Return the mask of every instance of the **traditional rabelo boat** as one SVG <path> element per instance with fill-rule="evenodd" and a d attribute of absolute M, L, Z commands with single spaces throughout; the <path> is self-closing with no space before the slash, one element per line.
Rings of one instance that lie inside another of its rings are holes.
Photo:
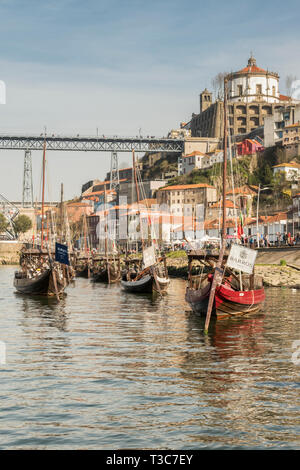
<path fill-rule="evenodd" d="M 119 282 L 121 277 L 120 261 L 119 257 L 115 258 L 112 256 L 97 256 L 93 259 L 92 276 L 92 282 L 101 282 L 110 284 Z"/>
<path fill-rule="evenodd" d="M 121 278 L 121 274 L 120 257 L 117 252 L 109 253 L 108 244 L 108 222 L 107 224 L 108 215 L 106 193 L 106 189 L 104 186 L 104 240 L 105 244 L 104 255 L 105 256 L 101 255 L 101 245 L 100 247 L 101 237 L 99 232 L 99 254 L 95 254 L 92 259 L 92 281 L 96 282 L 100 282 L 110 284 L 119 282 Z M 114 251 L 114 248 L 111 250 Z"/>
<path fill-rule="evenodd" d="M 143 269 L 143 260 L 136 258 L 129 258 L 125 259 L 125 269 L 123 273 L 121 284 L 128 291 L 138 293 L 151 293 L 155 292 L 162 294 L 166 292 L 169 285 L 169 280 L 165 257 L 161 257 L 156 260 L 156 263 Z"/>
<path fill-rule="evenodd" d="M 51 242 L 50 245 L 47 235 L 47 246 L 45 247 L 44 231 L 45 215 L 44 205 L 45 187 L 46 141 L 45 139 L 43 153 L 42 193 L 41 228 L 41 242 L 40 246 L 34 247 L 25 247 L 21 250 L 20 261 L 20 265 L 21 269 L 15 273 L 14 280 L 14 286 L 19 293 L 31 295 L 36 295 L 55 296 L 59 300 L 69 282 L 71 277 L 69 267 L 56 261 L 51 250 Z"/>
<path fill-rule="evenodd" d="M 90 257 L 79 254 L 77 257 L 75 254 L 74 266 L 75 264 L 75 276 L 78 277 L 90 278 L 91 274 L 91 259 Z"/>
<path fill-rule="evenodd" d="M 166 292 L 170 281 L 169 280 L 165 256 L 162 256 L 157 258 L 154 245 L 146 247 L 146 243 L 143 238 L 142 227 L 142 222 L 140 208 L 140 197 L 134 151 L 133 152 L 133 174 L 136 188 L 137 206 L 138 215 L 140 220 L 140 229 L 143 259 L 135 258 L 133 259 L 128 257 L 124 260 L 125 264 L 125 269 L 122 274 L 121 284 L 125 290 L 135 293 L 157 293 L 161 295 Z"/>
<path fill-rule="evenodd" d="M 54 261 L 52 255 L 48 251 L 41 248 L 30 248 L 21 251 L 20 260 L 21 269 L 15 273 L 14 286 L 18 292 L 24 294 L 50 296 L 56 296 L 58 299 L 63 293 L 70 279 L 66 270 L 61 264 Z"/>
<path fill-rule="evenodd" d="M 77 253 L 74 254 L 74 262 L 75 276 L 78 277 L 90 278 L 91 276 L 92 261 L 89 243 L 89 239 L 88 235 L 86 215 L 83 218 L 83 234 L 81 238 L 81 242 L 83 236 L 84 245 L 83 250 L 81 250 Z"/>
<path fill-rule="evenodd" d="M 215 271 L 221 275 L 215 288 L 214 300 L 212 309 L 212 313 L 219 318 L 258 312 L 261 308 L 265 295 L 261 277 L 253 274 L 241 274 L 226 266 L 226 260 L 229 253 L 225 253 L 223 257 L 221 268 L 216 267 L 218 258 L 214 257 L 202 252 L 190 252 L 188 255 L 189 264 L 188 271 L 188 285 L 185 298 L 190 305 L 195 314 L 206 315 L 208 308 Z M 200 263 L 201 274 L 195 274 L 194 270 L 196 262 Z M 207 270 L 206 274 L 203 269 Z"/>
<path fill-rule="evenodd" d="M 226 209 L 226 186 L 227 162 L 227 77 L 224 81 L 224 148 L 223 163 L 222 232 L 222 238 L 219 250 L 202 250 L 202 252 L 195 252 L 191 251 L 188 256 L 188 284 L 185 298 L 195 313 L 201 315 L 206 315 L 205 330 L 207 332 L 210 320 L 211 314 L 219 318 L 230 317 L 258 312 L 262 307 L 265 298 L 265 294 L 261 277 L 254 275 L 254 263 L 256 255 L 255 250 L 251 250 L 238 245 L 231 245 L 231 251 L 227 250 Z M 199 261 L 202 265 L 200 274 L 193 271 L 193 261 Z M 239 259 L 235 258 L 235 262 L 232 262 L 233 257 L 231 255 L 232 250 L 239 250 Z M 253 265 L 251 269 L 247 269 L 247 256 L 253 259 Z M 242 274 L 243 265 L 247 274 Z M 246 263 L 243 264 L 243 258 L 246 259 Z M 239 262 L 242 267 L 238 270 Z M 204 273 L 204 267 L 206 267 L 206 273 Z"/>

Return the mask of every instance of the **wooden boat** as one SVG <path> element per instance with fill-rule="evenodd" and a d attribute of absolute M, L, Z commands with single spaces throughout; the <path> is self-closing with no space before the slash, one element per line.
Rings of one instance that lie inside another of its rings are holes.
<path fill-rule="evenodd" d="M 84 245 L 83 249 L 78 253 L 75 256 L 74 260 L 75 276 L 78 277 L 90 278 L 91 274 L 91 268 L 92 262 L 90 250 L 89 236 L 88 234 L 86 214 L 83 218 L 83 223 L 82 234 Z"/>
<path fill-rule="evenodd" d="M 46 139 L 43 146 L 42 186 L 41 235 L 41 246 L 38 248 L 25 248 L 21 251 L 20 262 L 21 269 L 15 273 L 14 280 L 14 286 L 19 293 L 31 295 L 38 295 L 55 296 L 59 300 L 70 280 L 70 273 L 69 266 L 55 261 L 51 249 L 51 243 L 49 243 L 47 234 L 47 249 L 44 249 L 45 242 L 44 231 L 44 224 L 46 218 L 47 230 L 48 233 L 48 218 L 45 214 L 44 200 L 45 194 L 45 177 L 46 155 Z"/>
<path fill-rule="evenodd" d="M 169 282 L 168 273 L 165 256 L 161 257 L 157 259 L 154 246 L 146 247 L 141 228 L 142 247 L 143 259 L 126 259 L 125 262 L 125 271 L 124 271 L 121 283 L 124 289 L 130 292 L 141 293 L 151 293 L 156 292 L 161 295 L 166 292 Z M 133 160 L 133 175 L 135 183 L 138 209 L 138 213 L 140 221 L 140 227 L 142 227 L 141 213 L 139 208 L 140 200 L 134 151 L 132 152 Z M 134 263 L 134 269 L 129 268 Z"/>
<path fill-rule="evenodd" d="M 169 280 L 165 262 L 165 256 L 157 260 L 158 262 L 154 265 L 141 270 L 141 259 L 126 259 L 125 262 L 126 268 L 122 277 L 121 284 L 126 291 L 138 293 L 151 293 L 155 292 L 162 294 L 166 292 L 169 285 Z M 161 261 L 164 261 L 164 267 L 159 266 Z M 130 269 L 131 264 L 135 265 L 135 269 Z"/>
<path fill-rule="evenodd" d="M 91 270 L 89 260 L 86 259 L 86 260 L 81 259 L 77 261 L 75 265 L 75 276 L 78 277 L 90 278 L 90 272 Z"/>
<path fill-rule="evenodd" d="M 108 244 L 108 213 L 107 206 L 106 187 L 104 187 L 104 222 L 105 244 L 105 251 L 104 256 L 98 255 L 100 254 L 94 256 L 92 262 L 92 280 L 95 282 L 101 282 L 110 284 L 119 282 L 121 277 L 120 258 L 119 254 L 114 252 L 115 254 L 109 253 Z M 101 238 L 99 235 L 99 254 L 100 252 L 100 244 Z M 114 247 L 111 249 L 114 250 Z"/>
<path fill-rule="evenodd" d="M 93 282 L 101 282 L 110 284 L 119 282 L 121 277 L 120 268 L 120 260 L 118 256 L 116 259 L 109 257 L 105 257 L 95 260 L 92 269 L 92 278 Z"/>
<path fill-rule="evenodd" d="M 226 254 L 227 243 L 226 208 L 227 146 L 227 79 L 225 76 L 224 83 L 224 135 L 223 170 L 222 225 L 222 242 L 219 251 L 218 256 L 208 256 L 207 258 L 197 253 L 189 253 L 188 281 L 188 285 L 185 298 L 195 313 L 206 316 L 205 327 L 205 333 L 208 329 L 211 315 L 215 315 L 218 318 L 243 315 L 258 312 L 262 307 L 265 297 L 262 279 L 254 274 L 253 268 L 249 268 L 252 263 L 244 264 L 242 259 L 250 255 L 255 261 L 255 251 L 247 249 L 242 249 L 236 245 L 231 247 L 231 251 L 240 252 L 235 261 L 231 258 L 231 264 L 228 263 L 230 256 Z M 195 259 L 200 260 L 205 266 L 209 273 L 204 275 L 204 269 L 198 277 L 192 274 L 192 264 Z M 247 274 L 242 274 L 243 269 Z"/>
<path fill-rule="evenodd" d="M 26 249 L 22 251 L 20 260 L 21 270 L 15 272 L 14 281 L 14 286 L 19 293 L 33 295 L 37 295 L 56 296 L 58 299 L 63 293 L 65 288 L 68 283 L 64 269 L 59 265 L 61 264 L 52 261 L 52 257 L 45 251 L 34 249 Z"/>
<path fill-rule="evenodd" d="M 218 318 L 222 318 L 230 316 L 234 316 L 255 313 L 261 310 L 265 297 L 265 293 L 262 284 L 262 278 L 256 276 L 255 279 L 256 284 L 253 289 L 247 290 L 240 290 L 236 283 L 233 283 L 230 277 L 224 279 L 222 284 L 216 287 L 215 291 L 214 302 L 212 310 L 212 314 Z M 190 305 L 194 313 L 205 316 L 207 311 L 213 278 L 213 274 L 207 275 L 207 280 L 201 288 L 196 289 L 187 287 L 185 299 Z M 243 274 L 242 279 L 243 285 L 246 285 L 246 278 Z"/>

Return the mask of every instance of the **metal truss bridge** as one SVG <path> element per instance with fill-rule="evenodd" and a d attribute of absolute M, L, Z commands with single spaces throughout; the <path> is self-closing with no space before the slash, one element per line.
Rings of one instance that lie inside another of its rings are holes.
<path fill-rule="evenodd" d="M 178 152 L 182 153 L 184 150 L 184 139 L 175 139 L 148 137 L 138 137 L 134 138 L 128 137 L 96 137 L 62 136 L 44 136 L 43 134 L 39 136 L 5 135 L 0 135 L 0 149 L 7 150 L 42 150 L 46 139 L 46 146 L 47 150 L 62 151 L 67 151 L 122 152 L 130 152 L 134 150 L 137 152 Z"/>

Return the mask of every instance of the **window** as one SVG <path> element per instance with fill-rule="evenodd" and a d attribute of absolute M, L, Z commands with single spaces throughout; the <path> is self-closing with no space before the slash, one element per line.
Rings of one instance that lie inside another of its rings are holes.
<path fill-rule="evenodd" d="M 262 95 L 262 86 L 261 84 L 257 84 L 256 87 L 256 94 L 260 95 L 261 93 Z"/>
<path fill-rule="evenodd" d="M 275 96 L 276 94 L 276 88 L 274 85 L 272 88 L 272 95 Z"/>
<path fill-rule="evenodd" d="M 237 85 L 238 96 L 242 96 L 243 92 L 243 86 L 241 85 Z"/>

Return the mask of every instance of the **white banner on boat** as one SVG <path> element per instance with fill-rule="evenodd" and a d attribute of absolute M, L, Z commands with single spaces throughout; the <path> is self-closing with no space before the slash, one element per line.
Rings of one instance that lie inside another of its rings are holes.
<path fill-rule="evenodd" d="M 155 264 L 156 262 L 155 249 L 153 245 L 151 247 L 147 248 L 143 251 L 143 260 L 144 268 L 146 268 Z"/>
<path fill-rule="evenodd" d="M 257 251 L 238 245 L 233 244 L 230 251 L 227 262 L 227 266 L 234 269 L 241 271 L 245 273 L 252 274 L 257 254 Z"/>

